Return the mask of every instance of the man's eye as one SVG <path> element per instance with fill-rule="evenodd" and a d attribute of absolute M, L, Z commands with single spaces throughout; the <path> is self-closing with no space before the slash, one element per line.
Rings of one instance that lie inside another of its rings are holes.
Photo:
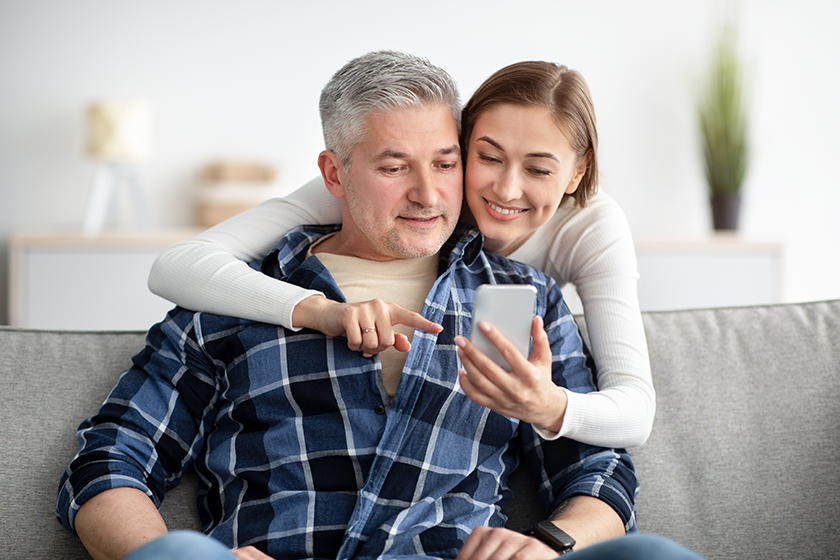
<path fill-rule="evenodd" d="M 387 173 L 394 174 L 399 172 L 402 168 L 398 166 L 393 166 L 395 167 L 383 167 L 382 170 Z"/>
<path fill-rule="evenodd" d="M 449 170 L 454 169 L 458 166 L 456 162 L 446 162 L 448 163 L 444 163 L 438 164 L 438 167 L 444 170 Z"/>

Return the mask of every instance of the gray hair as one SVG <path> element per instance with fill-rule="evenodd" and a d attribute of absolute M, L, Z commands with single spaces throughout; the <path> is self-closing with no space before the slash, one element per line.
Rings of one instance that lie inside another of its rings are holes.
<path fill-rule="evenodd" d="M 392 51 L 377 51 L 365 54 L 352 60 L 334 74 L 322 91 L 320 99 L 320 113 L 326 149 L 334 151 L 345 167 L 349 164 L 354 147 L 365 140 L 365 120 L 371 112 L 388 111 L 439 105 L 449 106 L 459 130 L 461 109 L 457 87 L 451 76 L 444 70 L 419 57 Z"/>

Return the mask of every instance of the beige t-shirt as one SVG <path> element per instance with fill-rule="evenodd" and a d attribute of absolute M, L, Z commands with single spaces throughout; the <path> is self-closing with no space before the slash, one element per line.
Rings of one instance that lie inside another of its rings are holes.
<path fill-rule="evenodd" d="M 428 257 L 408 259 L 397 259 L 389 261 L 374 261 L 324 252 L 320 252 L 315 255 L 329 271 L 348 302 L 363 302 L 378 298 L 386 302 L 395 303 L 408 310 L 421 313 L 425 300 L 437 277 L 438 254 Z M 406 354 L 391 347 L 380 353 L 383 384 L 390 398 L 394 397 L 406 359 Z M 414 329 L 403 325 L 394 325 L 394 331 L 405 335 L 412 341 Z M 375 325 L 362 325 L 363 328 Z"/>

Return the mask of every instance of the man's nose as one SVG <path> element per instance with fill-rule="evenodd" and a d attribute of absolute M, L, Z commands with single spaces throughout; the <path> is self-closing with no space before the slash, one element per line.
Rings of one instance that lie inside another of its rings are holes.
<path fill-rule="evenodd" d="M 417 169 L 414 175 L 413 183 L 408 195 L 411 201 L 427 208 L 431 208 L 436 206 L 440 197 L 438 181 L 430 169 Z"/>

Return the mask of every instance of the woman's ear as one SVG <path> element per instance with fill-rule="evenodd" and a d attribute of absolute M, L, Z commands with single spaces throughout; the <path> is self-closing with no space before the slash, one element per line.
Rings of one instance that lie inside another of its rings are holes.
<path fill-rule="evenodd" d="M 318 163 L 327 190 L 334 196 L 340 199 L 345 196 L 344 184 L 345 178 L 343 167 L 337 155 L 332 150 L 324 150 L 319 154 Z"/>
<path fill-rule="evenodd" d="M 581 181 L 587 170 L 589 162 L 592 156 L 592 152 L 590 149 L 583 158 L 581 158 L 576 167 L 575 173 L 565 191 L 566 194 L 573 194 L 577 189 Z"/>

